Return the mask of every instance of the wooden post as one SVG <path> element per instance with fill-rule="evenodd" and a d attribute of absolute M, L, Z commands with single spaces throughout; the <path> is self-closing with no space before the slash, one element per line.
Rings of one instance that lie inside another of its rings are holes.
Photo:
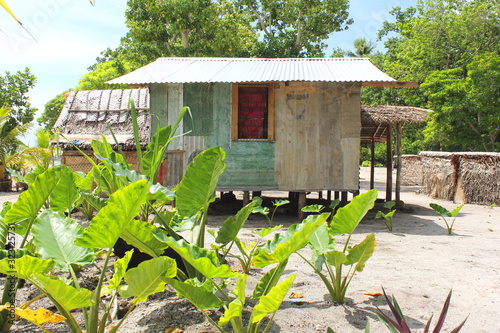
<path fill-rule="evenodd" d="M 375 175 L 374 177 L 375 167 L 375 139 L 373 138 L 372 137 L 370 151 L 371 151 L 371 155 L 370 172 L 370 189 L 374 189 L 374 181 Z"/>
<path fill-rule="evenodd" d="M 243 191 L 243 206 L 245 206 L 250 203 L 250 192 L 248 191 Z"/>
<path fill-rule="evenodd" d="M 302 208 L 306 206 L 307 200 L 306 196 L 306 192 L 299 192 L 298 203 L 298 216 L 301 221 L 306 218 L 306 213 L 302 211 Z"/>
<path fill-rule="evenodd" d="M 327 193 L 327 200 L 329 201 L 333 201 L 331 200 L 332 198 L 331 191 L 328 190 Z"/>
<path fill-rule="evenodd" d="M 348 200 L 348 192 L 344 191 L 342 192 L 341 193 L 341 204 L 343 205 L 347 204 Z"/>
<path fill-rule="evenodd" d="M 318 193 L 318 199 L 323 199 L 323 193 L 324 192 L 320 191 Z"/>
<path fill-rule="evenodd" d="M 387 142 L 386 163 L 386 168 L 387 172 L 386 181 L 386 202 L 391 201 L 392 199 L 392 166 L 393 162 L 392 145 L 392 127 L 389 123 L 387 130 Z"/>
<path fill-rule="evenodd" d="M 396 206 L 400 208 L 401 208 L 401 198 L 400 196 L 401 180 L 402 156 L 402 126 L 399 122 L 396 126 L 396 148 L 395 146 L 396 154 L 396 175 L 395 196 Z"/>

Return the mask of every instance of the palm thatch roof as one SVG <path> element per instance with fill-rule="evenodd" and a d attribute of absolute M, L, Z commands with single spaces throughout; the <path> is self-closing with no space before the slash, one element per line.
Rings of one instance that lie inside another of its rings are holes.
<path fill-rule="evenodd" d="M 123 150 L 133 150 L 134 146 L 132 122 L 128 104 L 130 98 L 134 100 L 137 112 L 137 120 L 139 127 L 139 134 L 141 145 L 147 144 L 150 137 L 149 92 L 147 88 L 141 89 L 88 90 L 78 91 L 71 91 L 67 97 L 63 108 L 55 126 L 66 139 L 62 138 L 63 149 L 74 149 L 73 144 L 82 149 L 89 149 L 92 139 L 99 139 L 104 134 L 109 143 L 115 143 L 111 130 Z"/>
<path fill-rule="evenodd" d="M 398 124 L 416 124 L 425 122 L 429 113 L 433 112 L 432 110 L 409 106 L 377 105 L 378 106 L 361 105 L 361 120 L 362 124 L 361 137 L 362 142 L 370 142 L 373 140 L 376 142 L 385 142 L 390 128 Z"/>

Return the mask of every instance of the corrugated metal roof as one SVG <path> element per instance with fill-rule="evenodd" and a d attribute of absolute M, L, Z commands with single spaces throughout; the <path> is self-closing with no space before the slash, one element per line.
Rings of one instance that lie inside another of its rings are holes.
<path fill-rule="evenodd" d="M 114 84 L 126 84 L 145 85 L 155 83 L 219 83 L 297 81 L 357 82 L 396 82 L 396 80 L 385 74 L 370 62 L 369 58 L 293 58 L 289 59 L 271 58 L 267 59 L 257 58 L 158 58 L 156 61 L 125 75 L 107 82 Z"/>

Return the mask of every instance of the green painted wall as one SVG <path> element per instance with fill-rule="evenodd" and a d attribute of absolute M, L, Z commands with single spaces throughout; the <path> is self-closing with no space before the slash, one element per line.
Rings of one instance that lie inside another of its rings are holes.
<path fill-rule="evenodd" d="M 184 131 L 192 130 L 188 136 L 204 136 L 205 148 L 220 146 L 225 150 L 227 155 L 226 159 L 227 167 L 219 182 L 220 186 L 256 187 L 267 186 L 276 186 L 274 171 L 274 142 L 264 141 L 232 141 L 231 137 L 232 85 L 224 83 L 212 84 L 198 84 L 184 84 L 182 89 L 183 105 L 190 107 L 193 119 L 184 116 Z M 163 100 L 161 94 L 155 94 L 155 99 Z M 192 152 L 186 151 L 188 155 Z"/>
<path fill-rule="evenodd" d="M 201 83 L 194 83 L 192 84 L 184 84 L 183 95 L 183 105 L 189 107 L 192 115 L 192 119 L 189 115 L 184 115 L 184 131 L 186 132 L 191 131 L 186 135 L 193 136 L 207 136 L 213 133 L 214 124 L 213 120 L 214 114 L 213 101 L 214 99 L 213 84 Z"/>
<path fill-rule="evenodd" d="M 274 142 L 266 141 L 238 141 L 232 143 L 230 150 L 226 150 L 227 156 L 226 160 L 227 168 L 225 172 L 221 177 L 219 183 L 220 186 L 278 186 L 274 179 Z"/>

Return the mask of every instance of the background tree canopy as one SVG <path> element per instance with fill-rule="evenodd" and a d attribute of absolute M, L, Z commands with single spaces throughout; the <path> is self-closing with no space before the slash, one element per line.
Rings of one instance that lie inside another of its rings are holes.
<path fill-rule="evenodd" d="M 394 20 L 384 23 L 378 34 L 386 49 L 386 53 L 374 52 L 375 44 L 368 39 L 353 41 L 353 51 L 334 49 L 332 56 L 369 56 L 374 64 L 396 79 L 421 82 L 420 88 L 363 88 L 363 104 L 386 104 L 419 106 L 436 110 L 427 124 L 405 126 L 404 153 L 416 153 L 421 150 L 478 151 L 500 151 L 500 127 L 498 58 L 500 54 L 500 2 L 496 0 L 420 0 L 415 7 L 403 10 L 397 6 L 391 10 Z M 103 51 L 97 61 L 82 78 L 77 89 L 107 89 L 112 87 L 103 83 L 147 64 L 160 57 L 175 56 L 246 57 L 325 57 L 326 40 L 332 33 L 346 29 L 352 22 L 348 18 L 349 1 L 345 0 L 299 0 L 295 1 L 247 0 L 161 0 L 127 0 L 126 23 L 129 30 L 117 48 Z M 56 98 L 47 106 L 50 113 L 62 106 L 64 99 Z M 53 115 L 41 119 L 53 119 Z"/>
<path fill-rule="evenodd" d="M 405 153 L 415 153 L 419 150 L 480 151 L 500 151 L 499 133 L 500 127 L 499 89 L 500 85 L 499 71 L 500 39 L 500 3 L 496 0 L 452 0 L 448 1 L 438 0 L 436 1 L 419 1 L 416 7 L 411 7 L 403 11 L 396 6 L 391 12 L 395 19 L 394 23 L 385 22 L 383 28 L 379 33 L 379 38 L 384 39 L 387 52 L 383 55 L 379 55 L 371 60 L 388 74 L 400 80 L 412 80 L 421 82 L 420 88 L 408 89 L 368 88 L 363 91 L 363 103 L 374 104 L 412 105 L 430 108 L 436 111 L 425 128 L 414 126 L 408 131 L 406 141 L 412 141 L 413 145 L 405 145 Z"/>

